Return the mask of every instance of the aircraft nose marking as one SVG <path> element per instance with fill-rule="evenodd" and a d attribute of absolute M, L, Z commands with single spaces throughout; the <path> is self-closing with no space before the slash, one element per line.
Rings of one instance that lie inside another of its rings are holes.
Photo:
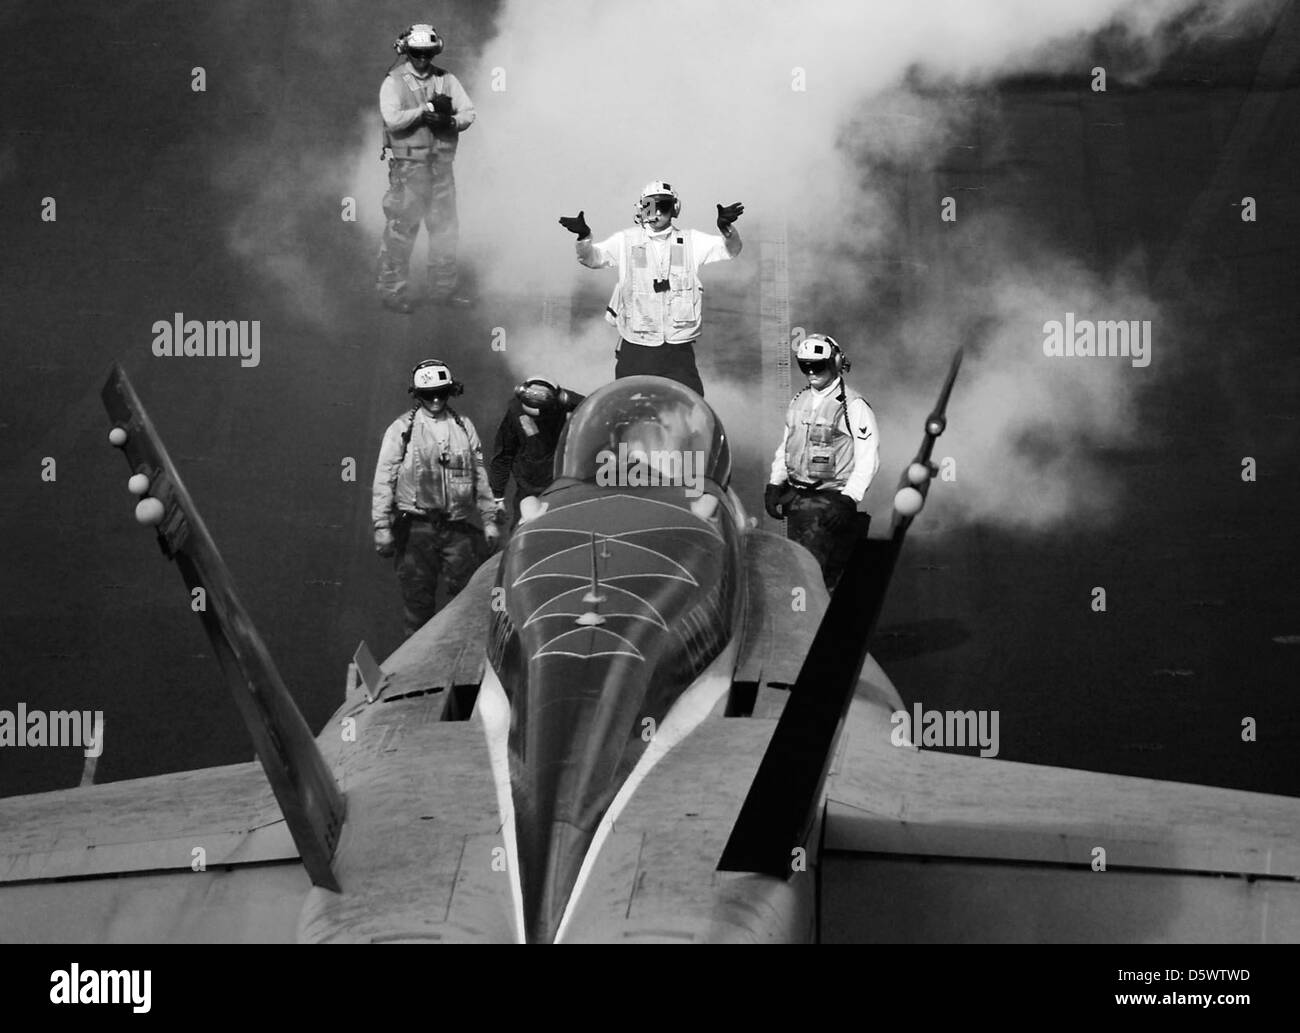
<path fill-rule="evenodd" d="M 569 630 L 544 642 L 533 656 L 534 660 L 547 656 L 565 656 L 583 660 L 612 656 L 625 656 L 644 663 L 645 657 L 630 640 L 603 626 L 592 626 Z M 573 651 L 582 645 L 585 636 L 588 649 L 584 652 Z M 555 647 L 562 642 L 573 647 L 569 649 Z"/>
<path fill-rule="evenodd" d="M 617 534 L 604 537 L 602 543 L 611 550 L 607 556 L 602 556 L 604 568 L 600 576 L 602 584 L 611 579 L 633 576 L 655 576 L 677 580 L 696 587 L 698 582 L 688 569 L 664 552 L 649 546 L 627 540 L 631 535 Z M 572 529 L 569 533 L 582 539 L 571 546 L 560 548 L 538 559 L 519 574 L 510 586 L 515 588 L 528 581 L 543 577 L 581 578 L 586 582 L 590 577 L 590 533 Z M 640 566 L 648 558 L 652 558 L 660 569 L 647 570 Z M 695 529 L 683 528 L 687 532 Z"/>
<path fill-rule="evenodd" d="M 619 596 L 622 604 L 629 607 L 630 612 L 614 612 L 602 606 L 601 615 L 607 618 L 621 618 L 649 622 L 664 631 L 668 631 L 668 624 L 660 611 L 646 598 L 621 586 L 611 585 L 602 577 L 600 587 L 606 593 L 600 602 L 610 603 L 613 596 Z M 542 603 L 527 617 L 522 626 L 526 628 L 542 620 L 553 618 L 577 618 L 581 614 L 569 608 L 575 600 L 587 603 L 588 590 L 584 585 L 561 591 Z"/>

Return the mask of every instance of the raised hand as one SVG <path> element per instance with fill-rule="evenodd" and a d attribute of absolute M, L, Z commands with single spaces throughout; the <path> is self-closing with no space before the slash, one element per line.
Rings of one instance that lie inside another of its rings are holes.
<path fill-rule="evenodd" d="M 717 219 L 718 228 L 725 233 L 726 229 L 738 219 L 744 213 L 744 207 L 742 203 L 734 203 L 725 207 L 720 204 L 716 205 L 718 214 Z"/>
<path fill-rule="evenodd" d="M 585 221 L 585 209 L 575 217 L 561 217 L 558 222 L 567 230 L 577 235 L 580 240 L 591 235 L 591 231 Z"/>

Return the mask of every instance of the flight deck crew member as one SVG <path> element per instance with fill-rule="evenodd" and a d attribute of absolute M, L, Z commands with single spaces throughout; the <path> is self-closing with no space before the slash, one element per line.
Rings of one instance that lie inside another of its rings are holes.
<path fill-rule="evenodd" d="M 454 74 L 434 65 L 432 58 L 443 50 L 443 41 L 430 24 L 414 24 L 393 45 L 404 58 L 387 73 L 379 97 L 389 158 L 389 188 L 382 203 L 386 221 L 378 263 L 377 289 L 386 308 L 409 314 L 414 308 L 408 288 L 410 257 L 422 220 L 428 232 L 430 297 L 434 303 L 463 307 L 474 304 L 471 298 L 457 291 L 458 275 L 457 262 L 458 228 L 453 164 L 459 135 L 476 120 L 473 104 Z"/>
<path fill-rule="evenodd" d="M 447 399 L 464 391 L 441 360 L 430 359 L 413 368 L 409 389 L 417 404 L 387 427 L 374 476 L 372 513 L 375 548 L 381 557 L 393 557 L 404 601 L 404 626 L 408 638 L 435 614 L 438 579 L 443 576 L 450 597 L 462 590 L 481 561 L 481 554 L 495 548 L 499 534 L 480 441 L 472 422 L 452 409 Z M 476 507 L 483 521 L 482 532 L 468 521 Z"/>
<path fill-rule="evenodd" d="M 703 396 L 703 387 L 696 365 L 694 343 L 700 334 L 702 317 L 702 291 L 698 269 L 712 262 L 728 260 L 739 254 L 743 245 L 734 224 L 743 212 L 743 204 L 717 205 L 719 236 L 695 230 L 681 230 L 672 222 L 682 211 L 678 196 L 669 183 L 658 181 L 646 185 L 636 206 L 635 225 L 595 244 L 583 210 L 575 217 L 560 218 L 560 224 L 578 236 L 577 261 L 590 268 L 617 266 L 620 275 L 605 317 L 619 329 L 615 378 L 646 374 L 663 376 L 687 385 Z"/>
<path fill-rule="evenodd" d="M 788 519 L 787 536 L 807 548 L 819 562 L 827 589 L 832 592 L 862 531 L 857 509 L 879 466 L 879 439 L 874 413 L 864 397 L 844 383 L 843 374 L 851 367 L 837 342 L 827 335 L 811 334 L 794 347 L 799 369 L 808 377 L 808 386 L 798 393 L 788 406 L 783 437 L 776 451 L 764 502 L 767 513 L 775 519 Z"/>
<path fill-rule="evenodd" d="M 489 482 L 500 519 L 504 518 L 506 509 L 505 496 L 507 482 L 512 475 L 516 484 L 511 505 L 510 528 L 518 525 L 521 499 L 540 494 L 552 482 L 554 454 L 568 415 L 585 397 L 541 378 L 530 378 L 516 388 L 496 435 L 494 453 L 488 467 Z"/>

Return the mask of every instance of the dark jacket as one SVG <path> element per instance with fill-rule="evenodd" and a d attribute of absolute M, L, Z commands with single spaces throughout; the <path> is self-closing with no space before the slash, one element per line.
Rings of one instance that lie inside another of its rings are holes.
<path fill-rule="evenodd" d="M 515 397 L 511 401 L 496 434 L 493 454 L 488 471 L 489 484 L 494 497 L 503 498 L 508 480 L 513 473 L 517 485 L 527 493 L 539 492 L 553 481 L 553 461 L 555 449 L 567 416 L 566 411 L 558 410 L 532 417 L 525 413 L 521 400 Z"/>

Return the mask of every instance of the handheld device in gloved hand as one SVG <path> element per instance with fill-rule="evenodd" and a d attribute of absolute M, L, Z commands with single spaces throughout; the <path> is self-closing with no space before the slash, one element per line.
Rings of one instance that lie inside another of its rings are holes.
<path fill-rule="evenodd" d="M 426 107 L 423 113 L 423 121 L 432 128 L 439 129 L 448 129 L 456 123 L 450 111 L 440 111 L 431 101 Z M 438 98 L 448 100 L 448 107 L 450 102 L 448 98 Z"/>

